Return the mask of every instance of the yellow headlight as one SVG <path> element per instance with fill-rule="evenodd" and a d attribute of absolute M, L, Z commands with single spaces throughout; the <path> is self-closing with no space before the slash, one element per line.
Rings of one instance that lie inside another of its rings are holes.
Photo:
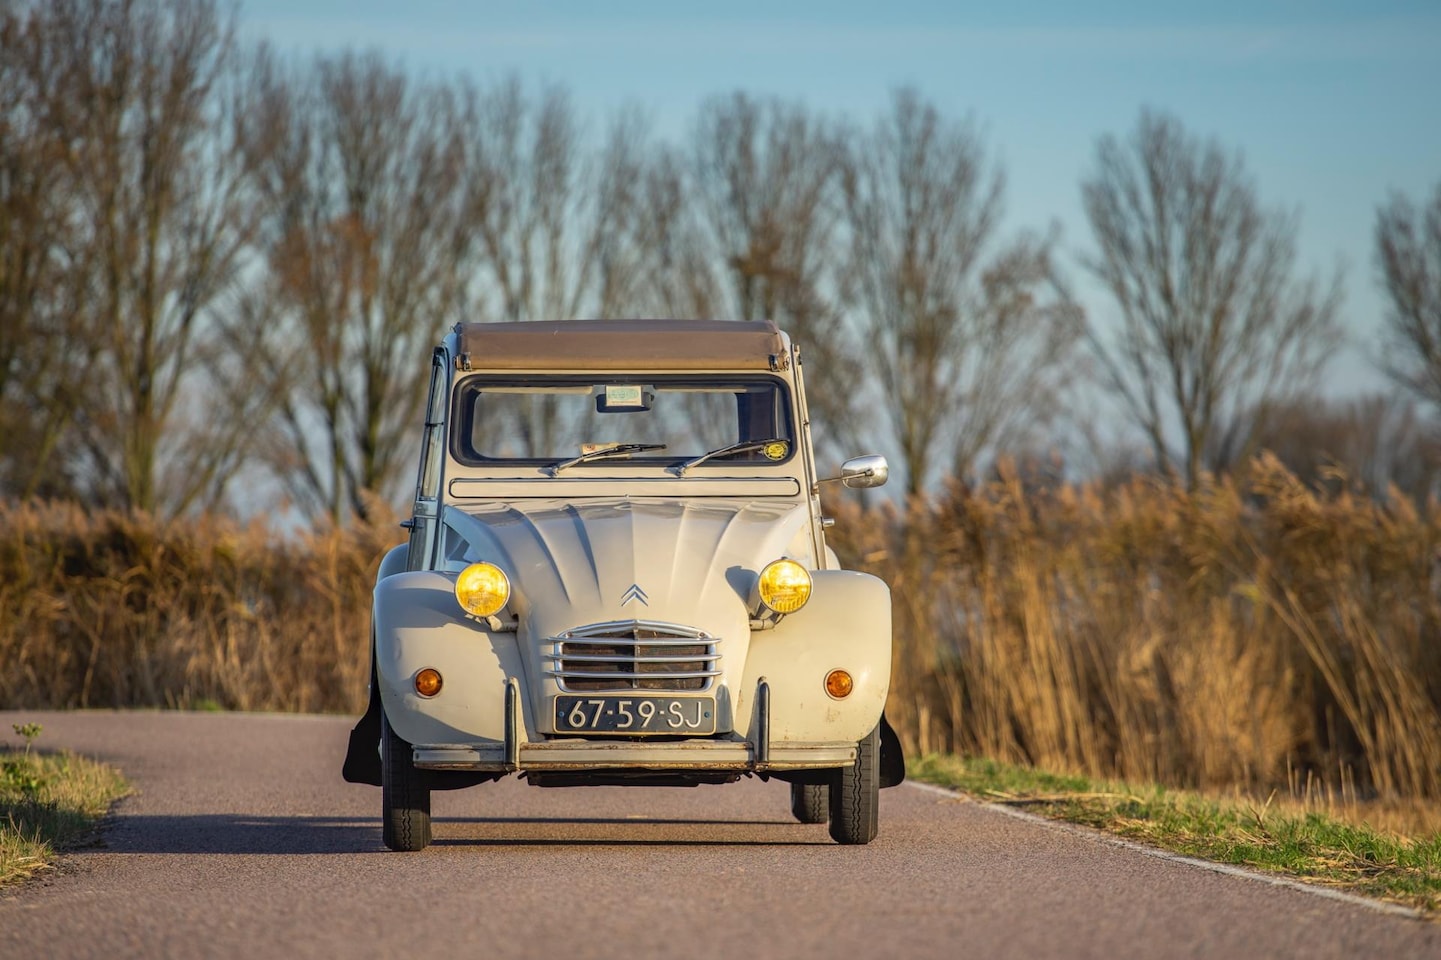
<path fill-rule="evenodd" d="M 486 562 L 479 562 L 466 567 L 459 575 L 455 588 L 456 597 L 462 608 L 476 617 L 488 617 L 498 612 L 504 607 L 510 596 L 510 585 L 506 576 L 496 565 Z"/>
<path fill-rule="evenodd" d="M 762 603 L 771 610 L 780 614 L 789 614 L 801 609 L 809 599 L 813 583 L 808 572 L 797 562 L 785 558 L 770 562 L 761 572 L 758 584 L 758 592 Z"/>

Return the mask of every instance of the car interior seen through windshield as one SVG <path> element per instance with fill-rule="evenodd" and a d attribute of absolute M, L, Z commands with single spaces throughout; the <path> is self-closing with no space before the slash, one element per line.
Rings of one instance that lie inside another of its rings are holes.
<path fill-rule="evenodd" d="M 534 461 L 567 467 L 621 460 L 656 463 L 703 459 L 712 465 L 726 461 L 779 462 L 789 458 L 794 448 L 786 390 L 780 382 L 768 377 L 658 377 L 653 374 L 642 377 L 536 379 L 473 377 L 456 390 L 455 457 L 463 463 L 478 465 L 500 461 Z M 738 447 L 734 452 L 716 454 L 730 445 Z"/>

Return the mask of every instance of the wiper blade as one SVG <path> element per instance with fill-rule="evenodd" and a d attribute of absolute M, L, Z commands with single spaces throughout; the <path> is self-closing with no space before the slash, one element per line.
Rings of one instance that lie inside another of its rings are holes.
<path fill-rule="evenodd" d="M 742 441 L 713 450 L 680 465 L 676 469 L 676 476 L 684 476 L 687 470 L 716 457 L 731 454 L 761 450 L 772 444 L 787 442 L 777 438 L 771 438 L 762 440 Z"/>
<path fill-rule="evenodd" d="M 636 452 L 666 449 L 666 443 L 619 443 L 598 448 L 584 453 L 577 457 L 554 464 L 547 468 L 549 475 L 553 477 L 569 467 L 595 460 L 617 458 L 627 458 Z"/>

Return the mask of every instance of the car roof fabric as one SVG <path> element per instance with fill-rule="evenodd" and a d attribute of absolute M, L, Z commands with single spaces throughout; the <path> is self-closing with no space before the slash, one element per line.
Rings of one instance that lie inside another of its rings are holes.
<path fill-rule="evenodd" d="M 758 321 L 638 319 L 463 323 L 457 325 L 458 349 L 474 370 L 542 369 L 670 369 L 689 370 L 749 368 L 770 369 L 782 360 L 786 349 L 782 335 L 771 321 Z"/>

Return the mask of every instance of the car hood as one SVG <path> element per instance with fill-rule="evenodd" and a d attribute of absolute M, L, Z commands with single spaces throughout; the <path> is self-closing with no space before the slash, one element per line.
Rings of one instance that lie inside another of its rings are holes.
<path fill-rule="evenodd" d="M 761 566 L 786 554 L 802 559 L 810 546 L 804 534 L 808 517 L 804 503 L 718 499 L 684 501 L 619 498 L 613 500 L 514 502 L 467 509 L 447 507 L 446 524 L 466 542 L 465 561 L 488 560 L 501 566 L 512 580 L 513 607 L 522 617 L 522 632 L 540 638 L 582 625 L 623 620 L 647 620 L 689 625 L 723 636 L 746 628 L 746 602 Z"/>

